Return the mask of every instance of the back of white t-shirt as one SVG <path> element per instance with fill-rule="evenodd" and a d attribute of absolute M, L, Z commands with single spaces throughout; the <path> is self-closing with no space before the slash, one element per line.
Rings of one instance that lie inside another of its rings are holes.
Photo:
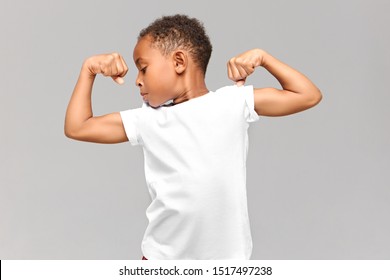
<path fill-rule="evenodd" d="M 246 184 L 246 161 L 248 145 L 248 137 L 247 130 L 250 122 L 257 121 L 259 117 L 254 110 L 253 86 L 228 86 L 176 105 L 167 107 L 163 106 L 155 109 L 146 104 L 141 108 L 120 112 L 127 136 L 132 145 L 141 145 L 144 149 L 146 182 L 152 201 L 146 212 L 149 222 L 142 243 L 142 252 L 147 259 L 249 259 L 252 251 L 252 242 L 247 207 Z"/>

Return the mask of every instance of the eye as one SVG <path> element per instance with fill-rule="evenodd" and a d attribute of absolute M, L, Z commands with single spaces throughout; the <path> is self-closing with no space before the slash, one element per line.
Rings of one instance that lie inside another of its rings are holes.
<path fill-rule="evenodd" d="M 143 67 L 140 71 L 145 74 L 147 67 L 145 67 L 147 66 Z"/>

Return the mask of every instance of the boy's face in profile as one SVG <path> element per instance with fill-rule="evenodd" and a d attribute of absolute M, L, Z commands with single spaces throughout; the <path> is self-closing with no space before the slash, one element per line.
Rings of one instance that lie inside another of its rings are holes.
<path fill-rule="evenodd" d="M 140 92 L 143 97 L 143 100 L 153 107 L 157 107 L 176 97 L 180 94 L 180 87 L 178 75 L 175 70 L 175 62 L 172 57 L 172 53 L 165 56 L 162 53 L 157 47 L 152 46 L 152 40 L 148 35 L 139 40 L 134 49 L 133 58 L 137 68 L 139 71 L 136 80 L 136 85 L 140 88 Z"/>

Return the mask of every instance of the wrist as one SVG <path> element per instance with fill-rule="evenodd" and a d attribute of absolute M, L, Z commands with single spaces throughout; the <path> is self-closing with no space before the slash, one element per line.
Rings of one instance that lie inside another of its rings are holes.
<path fill-rule="evenodd" d="M 87 76 L 91 78 L 95 78 L 96 76 L 95 72 L 94 74 L 91 67 L 91 58 L 88 58 L 83 62 L 81 70 L 82 74 Z"/>
<path fill-rule="evenodd" d="M 267 58 L 269 55 L 267 52 L 262 49 L 256 49 L 257 54 L 258 58 L 258 65 L 262 67 L 266 68 L 267 62 Z"/>

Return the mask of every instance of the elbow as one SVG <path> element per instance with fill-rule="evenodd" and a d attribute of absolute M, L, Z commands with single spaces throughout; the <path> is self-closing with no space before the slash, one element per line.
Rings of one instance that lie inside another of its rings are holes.
<path fill-rule="evenodd" d="M 84 130 L 83 123 L 75 122 L 71 120 L 67 119 L 65 119 L 64 126 L 64 133 L 66 137 L 75 140 L 80 140 L 81 136 L 82 138 L 82 133 Z"/>
<path fill-rule="evenodd" d="M 320 103 L 322 99 L 322 95 L 321 91 L 317 88 L 314 90 L 313 90 L 312 94 L 311 94 L 309 99 L 308 100 L 308 108 L 314 107 L 315 106 L 319 103 Z"/>
<path fill-rule="evenodd" d="M 321 93 L 320 89 L 317 88 L 315 100 L 315 105 L 316 105 L 321 102 L 322 98 L 322 91 Z"/>
<path fill-rule="evenodd" d="M 79 138 L 78 134 L 76 130 L 65 123 L 64 128 L 64 133 L 66 137 L 74 140 L 78 140 Z"/>
<path fill-rule="evenodd" d="M 72 139 L 76 139 L 76 137 L 74 133 L 74 132 L 69 129 L 65 127 L 64 129 L 64 133 L 66 137 Z"/>
<path fill-rule="evenodd" d="M 84 122 L 80 124 L 77 123 L 77 124 L 70 122 L 65 122 L 64 127 L 64 132 L 65 136 L 71 139 L 81 141 L 88 141 L 88 127 L 86 127 L 86 122 Z"/>
<path fill-rule="evenodd" d="M 69 121 L 67 116 L 66 116 L 64 124 L 64 134 L 67 138 L 74 139 L 74 129 L 73 129 L 70 121 Z"/>

